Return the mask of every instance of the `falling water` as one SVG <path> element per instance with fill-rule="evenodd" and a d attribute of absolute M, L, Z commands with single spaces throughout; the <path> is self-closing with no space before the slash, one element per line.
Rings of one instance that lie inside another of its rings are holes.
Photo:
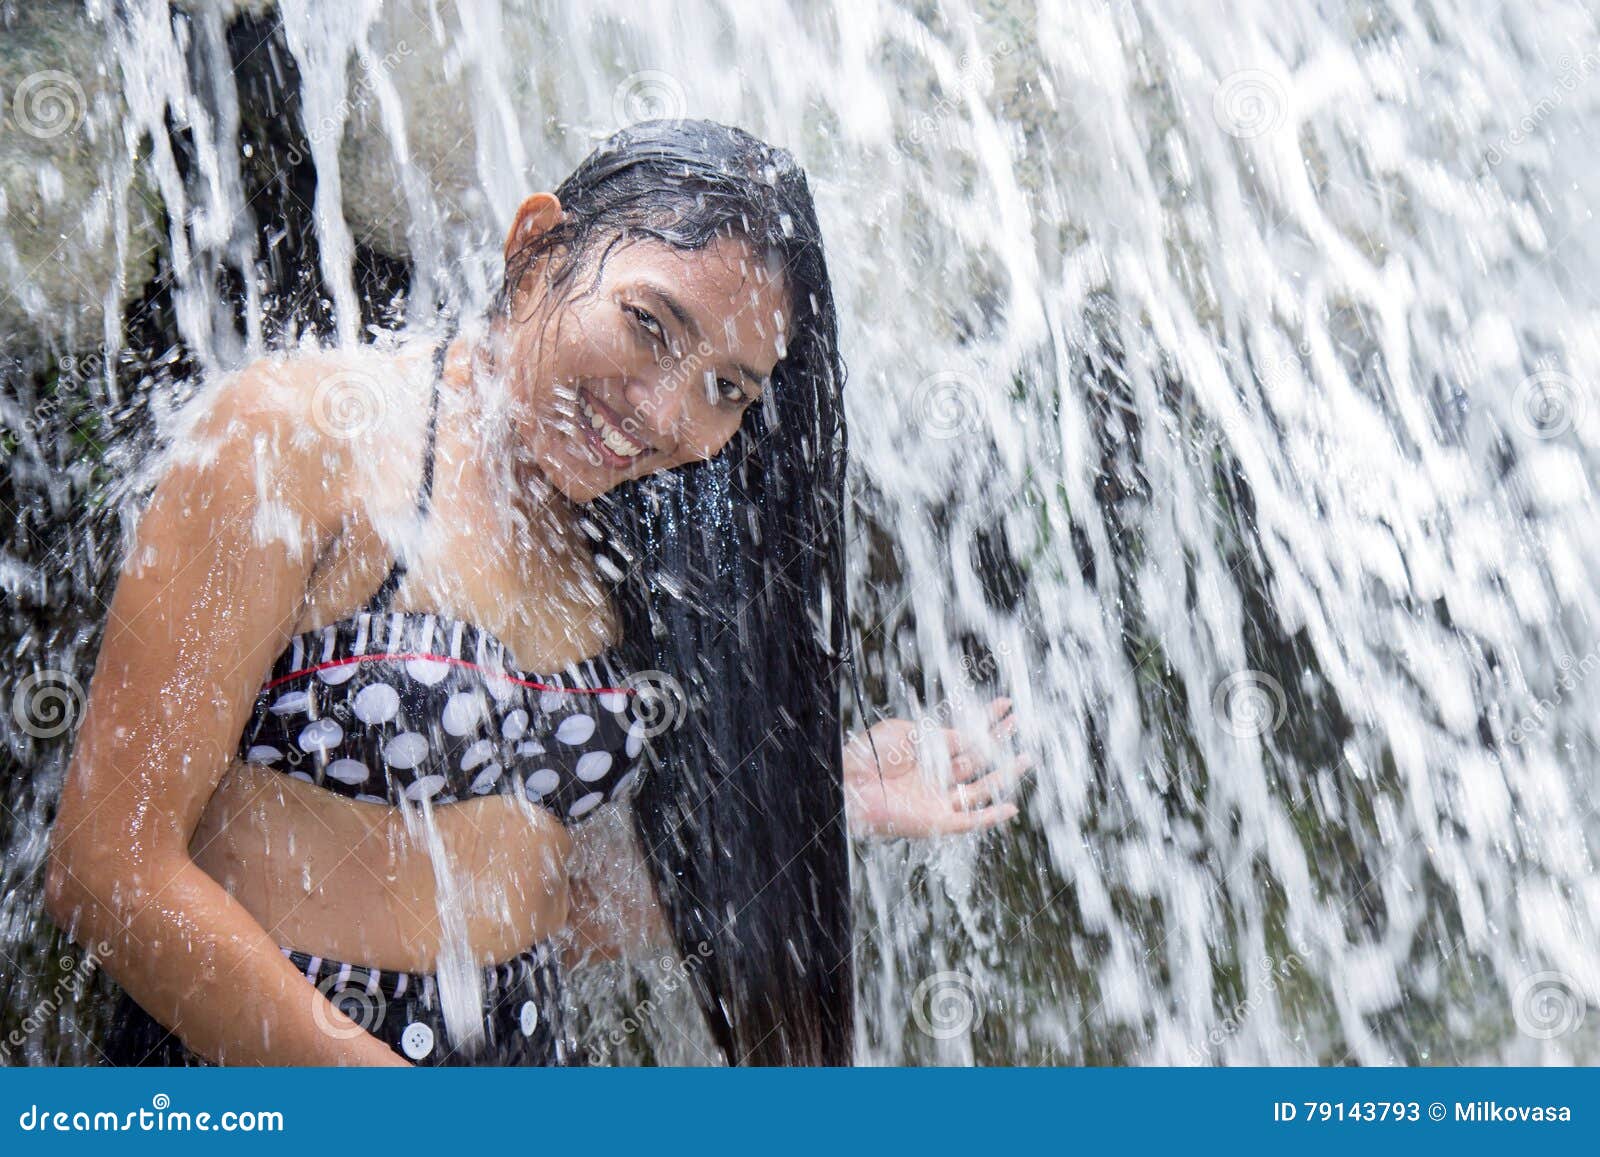
<path fill-rule="evenodd" d="M 486 307 L 511 211 L 529 190 L 553 187 L 599 139 L 634 119 L 691 115 L 734 123 L 793 151 L 812 176 L 838 298 L 849 381 L 852 611 L 872 701 L 888 713 L 978 731 L 988 697 L 1010 694 L 1037 765 L 1019 821 L 984 837 L 864 846 L 856 854 L 860 1063 L 1592 1063 L 1600 1058 L 1600 883 L 1593 756 L 1600 737 L 1600 560 L 1592 479 L 1600 446 L 1600 245 L 1589 208 L 1600 187 L 1590 134 L 1600 110 L 1600 28 L 1585 4 L 1269 3 L 1094 2 L 578 3 L 190 3 L 0 4 L 0 331 L 4 337 L 8 776 L 1 914 L 8 1062 L 91 1061 L 108 982 L 62 986 L 79 959 L 39 907 L 45 836 L 134 495 L 121 484 L 176 404 L 202 377 L 312 335 L 345 342 Z M 702 1062 L 705 1048 L 671 957 L 583 970 L 573 991 L 617 1061 Z"/>

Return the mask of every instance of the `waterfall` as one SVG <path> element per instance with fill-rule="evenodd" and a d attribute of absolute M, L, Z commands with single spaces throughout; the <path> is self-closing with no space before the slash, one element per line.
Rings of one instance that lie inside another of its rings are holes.
<path fill-rule="evenodd" d="M 638 118 L 700 116 L 735 124 L 796 154 L 816 192 L 850 371 L 851 612 L 874 706 L 981 733 L 986 700 L 1009 694 L 1036 767 L 1018 821 L 984 836 L 856 847 L 859 1064 L 1562 1064 L 1600 1061 L 1600 788 L 1600 539 L 1593 479 L 1600 454 L 1600 250 L 1591 131 L 1600 112 L 1600 25 L 1579 0 L 1527 8 L 1461 0 L 1234 4 L 1227 15 L 1181 0 L 714 2 L 443 0 L 431 3 L 0 3 L 0 367 L 5 438 L 6 751 L 0 915 L 6 1063 L 91 1062 L 105 982 L 58 994 L 81 960 L 40 909 L 45 835 L 135 500 L 126 481 L 164 419 L 204 376 L 308 339 L 354 344 L 385 330 L 480 312 L 496 288 L 504 230 L 524 194 L 556 185 L 599 140 Z M 585 970 L 572 987 L 618 1061 L 702 1062 L 704 1044 L 672 959 Z"/>

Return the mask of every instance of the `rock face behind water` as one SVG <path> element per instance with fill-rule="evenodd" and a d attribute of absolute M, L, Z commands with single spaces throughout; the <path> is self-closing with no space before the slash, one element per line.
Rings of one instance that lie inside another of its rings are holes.
<path fill-rule="evenodd" d="M 424 248 L 438 243 L 436 239 L 416 236 L 416 217 L 432 214 L 439 228 L 456 233 L 490 217 L 478 175 L 478 141 L 482 129 L 469 103 L 453 88 L 452 77 L 469 65 L 455 52 L 442 51 L 429 24 L 408 9 L 388 8 L 367 36 L 367 48 L 350 61 L 348 85 L 354 100 L 338 156 L 344 178 L 344 209 L 352 227 L 385 253 L 411 258 L 419 240 Z M 520 90 L 515 96 L 520 104 L 529 94 Z"/>
<path fill-rule="evenodd" d="M 127 161 L 116 77 L 109 72 L 105 30 L 65 4 L 42 4 L 0 14 L 0 282 L 0 342 L 13 354 L 41 345 L 81 350 L 101 341 L 108 306 L 114 313 L 148 281 L 154 268 L 157 214 L 146 188 Z"/>

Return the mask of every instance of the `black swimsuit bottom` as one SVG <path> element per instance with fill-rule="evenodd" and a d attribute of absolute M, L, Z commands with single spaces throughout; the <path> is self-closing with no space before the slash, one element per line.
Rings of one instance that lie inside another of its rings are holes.
<path fill-rule="evenodd" d="M 517 670 L 500 640 L 468 622 L 435 613 L 388 610 L 405 568 L 397 559 L 381 587 L 357 615 L 294 636 L 273 665 L 239 741 L 239 756 L 359 801 L 405 807 L 435 807 L 489 794 L 519 795 L 571 826 L 603 803 L 629 795 L 645 765 L 645 723 L 633 715 L 639 701 L 613 648 L 549 674 Z M 562 1028 L 559 968 L 547 941 L 483 972 L 485 1049 L 469 1056 L 446 1041 L 434 975 L 381 970 L 318 957 L 285 945 L 281 950 L 342 1012 L 416 1064 L 573 1064 L 577 1059 L 570 1034 Z M 124 993 L 107 1050 L 108 1063 L 132 1065 L 207 1065 Z M 419 512 L 426 514 L 431 489 L 439 384 L 445 344 L 437 353 Z"/>
<path fill-rule="evenodd" d="M 474 1049 L 450 1046 L 435 975 L 384 971 L 313 956 L 286 948 L 280 950 L 332 1004 L 359 1026 L 415 1065 L 429 1067 L 498 1066 L 574 1066 L 586 1063 L 563 1007 L 560 971 L 553 947 L 546 943 L 483 971 L 485 1043 Z M 122 991 L 103 1048 L 103 1065 L 154 1067 L 211 1067 L 211 1063 L 186 1047 L 181 1040 Z M 356 1030 L 329 1017 L 325 1027 L 335 1037 L 352 1035 Z"/>

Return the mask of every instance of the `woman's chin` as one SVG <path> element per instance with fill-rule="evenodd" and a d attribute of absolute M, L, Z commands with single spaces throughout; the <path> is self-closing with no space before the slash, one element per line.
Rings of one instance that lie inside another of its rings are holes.
<path fill-rule="evenodd" d="M 622 477 L 598 461 L 592 461 L 580 451 L 575 454 L 567 453 L 558 455 L 553 459 L 541 457 L 538 461 L 539 472 L 551 487 L 574 504 L 582 504 L 591 501 L 622 481 Z"/>
<path fill-rule="evenodd" d="M 591 501 L 633 477 L 633 471 L 618 466 L 604 459 L 595 448 L 580 436 L 561 438 L 538 447 L 531 456 L 537 470 L 547 484 L 573 503 L 580 504 Z M 653 472 L 646 469 L 640 476 Z"/>

